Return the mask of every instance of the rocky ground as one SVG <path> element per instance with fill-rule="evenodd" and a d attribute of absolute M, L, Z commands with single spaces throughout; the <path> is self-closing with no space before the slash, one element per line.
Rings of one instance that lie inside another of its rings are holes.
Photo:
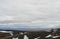
<path fill-rule="evenodd" d="M 25 34 L 24 39 L 28 39 L 28 38 Z M 15 39 L 19 39 L 17 38 L 12 38 Z"/>

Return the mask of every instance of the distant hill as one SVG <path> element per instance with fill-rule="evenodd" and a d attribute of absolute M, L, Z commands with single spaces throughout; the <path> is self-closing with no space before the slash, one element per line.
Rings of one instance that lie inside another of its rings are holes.
<path fill-rule="evenodd" d="M 50 30 L 50 28 L 46 28 L 36 27 L 30 26 L 32 27 L 22 26 L 0 26 L 0 30 L 24 30 L 22 31 L 27 30 Z"/>

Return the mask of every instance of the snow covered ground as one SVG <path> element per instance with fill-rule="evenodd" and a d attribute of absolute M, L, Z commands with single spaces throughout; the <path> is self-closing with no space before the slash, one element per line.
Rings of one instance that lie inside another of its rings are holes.
<path fill-rule="evenodd" d="M 25 34 L 24 39 L 28 39 L 28 38 Z M 12 38 L 15 39 L 19 39 L 17 38 Z M 37 39 L 36 37 L 35 39 Z"/>
<path fill-rule="evenodd" d="M 28 38 L 25 34 L 24 39 L 28 39 Z M 12 38 L 15 39 L 19 39 L 17 38 Z M 37 39 L 36 37 L 35 39 Z"/>
<path fill-rule="evenodd" d="M 45 37 L 47 38 L 52 37 L 52 38 L 56 38 L 60 37 L 60 36 L 55 36 L 49 35 Z M 0 31 L 0 32 L 9 33 L 12 35 L 13 35 L 12 32 L 13 31 Z M 24 39 L 28 39 L 28 38 L 25 34 Z M 19 39 L 17 38 L 12 38 L 15 39 Z M 37 39 L 36 37 L 35 39 Z"/>
<path fill-rule="evenodd" d="M 0 31 L 0 32 L 9 33 L 12 35 L 12 31 Z M 28 38 L 25 34 L 24 39 L 28 39 Z M 17 38 L 12 38 L 15 39 L 19 39 Z"/>
<path fill-rule="evenodd" d="M 28 38 L 25 34 L 24 39 L 28 39 Z M 15 39 L 19 39 L 17 38 L 12 38 Z"/>

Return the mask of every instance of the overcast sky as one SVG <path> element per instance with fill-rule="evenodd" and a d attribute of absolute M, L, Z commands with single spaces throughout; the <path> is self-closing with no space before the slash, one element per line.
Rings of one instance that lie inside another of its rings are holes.
<path fill-rule="evenodd" d="M 27 26 L 34 26 L 47 27 L 52 27 L 56 25 L 58 25 L 56 26 L 60 25 L 60 0 L 0 0 L 0 23 L 4 22 L 3 23 L 9 22 L 13 23 L 11 22 L 19 23 L 20 25 Z"/>

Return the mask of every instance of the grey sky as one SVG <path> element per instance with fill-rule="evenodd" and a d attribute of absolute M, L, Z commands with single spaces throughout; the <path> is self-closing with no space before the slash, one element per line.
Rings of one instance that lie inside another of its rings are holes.
<path fill-rule="evenodd" d="M 60 10 L 59 12 L 60 8 L 60 0 L 0 0 L 0 22 L 5 22 L 3 23 L 10 22 L 14 22 L 22 24 L 20 25 L 34 26 L 38 26 L 45 27 L 43 26 L 48 27 L 52 27 L 56 25 L 59 25 L 60 23 Z"/>

